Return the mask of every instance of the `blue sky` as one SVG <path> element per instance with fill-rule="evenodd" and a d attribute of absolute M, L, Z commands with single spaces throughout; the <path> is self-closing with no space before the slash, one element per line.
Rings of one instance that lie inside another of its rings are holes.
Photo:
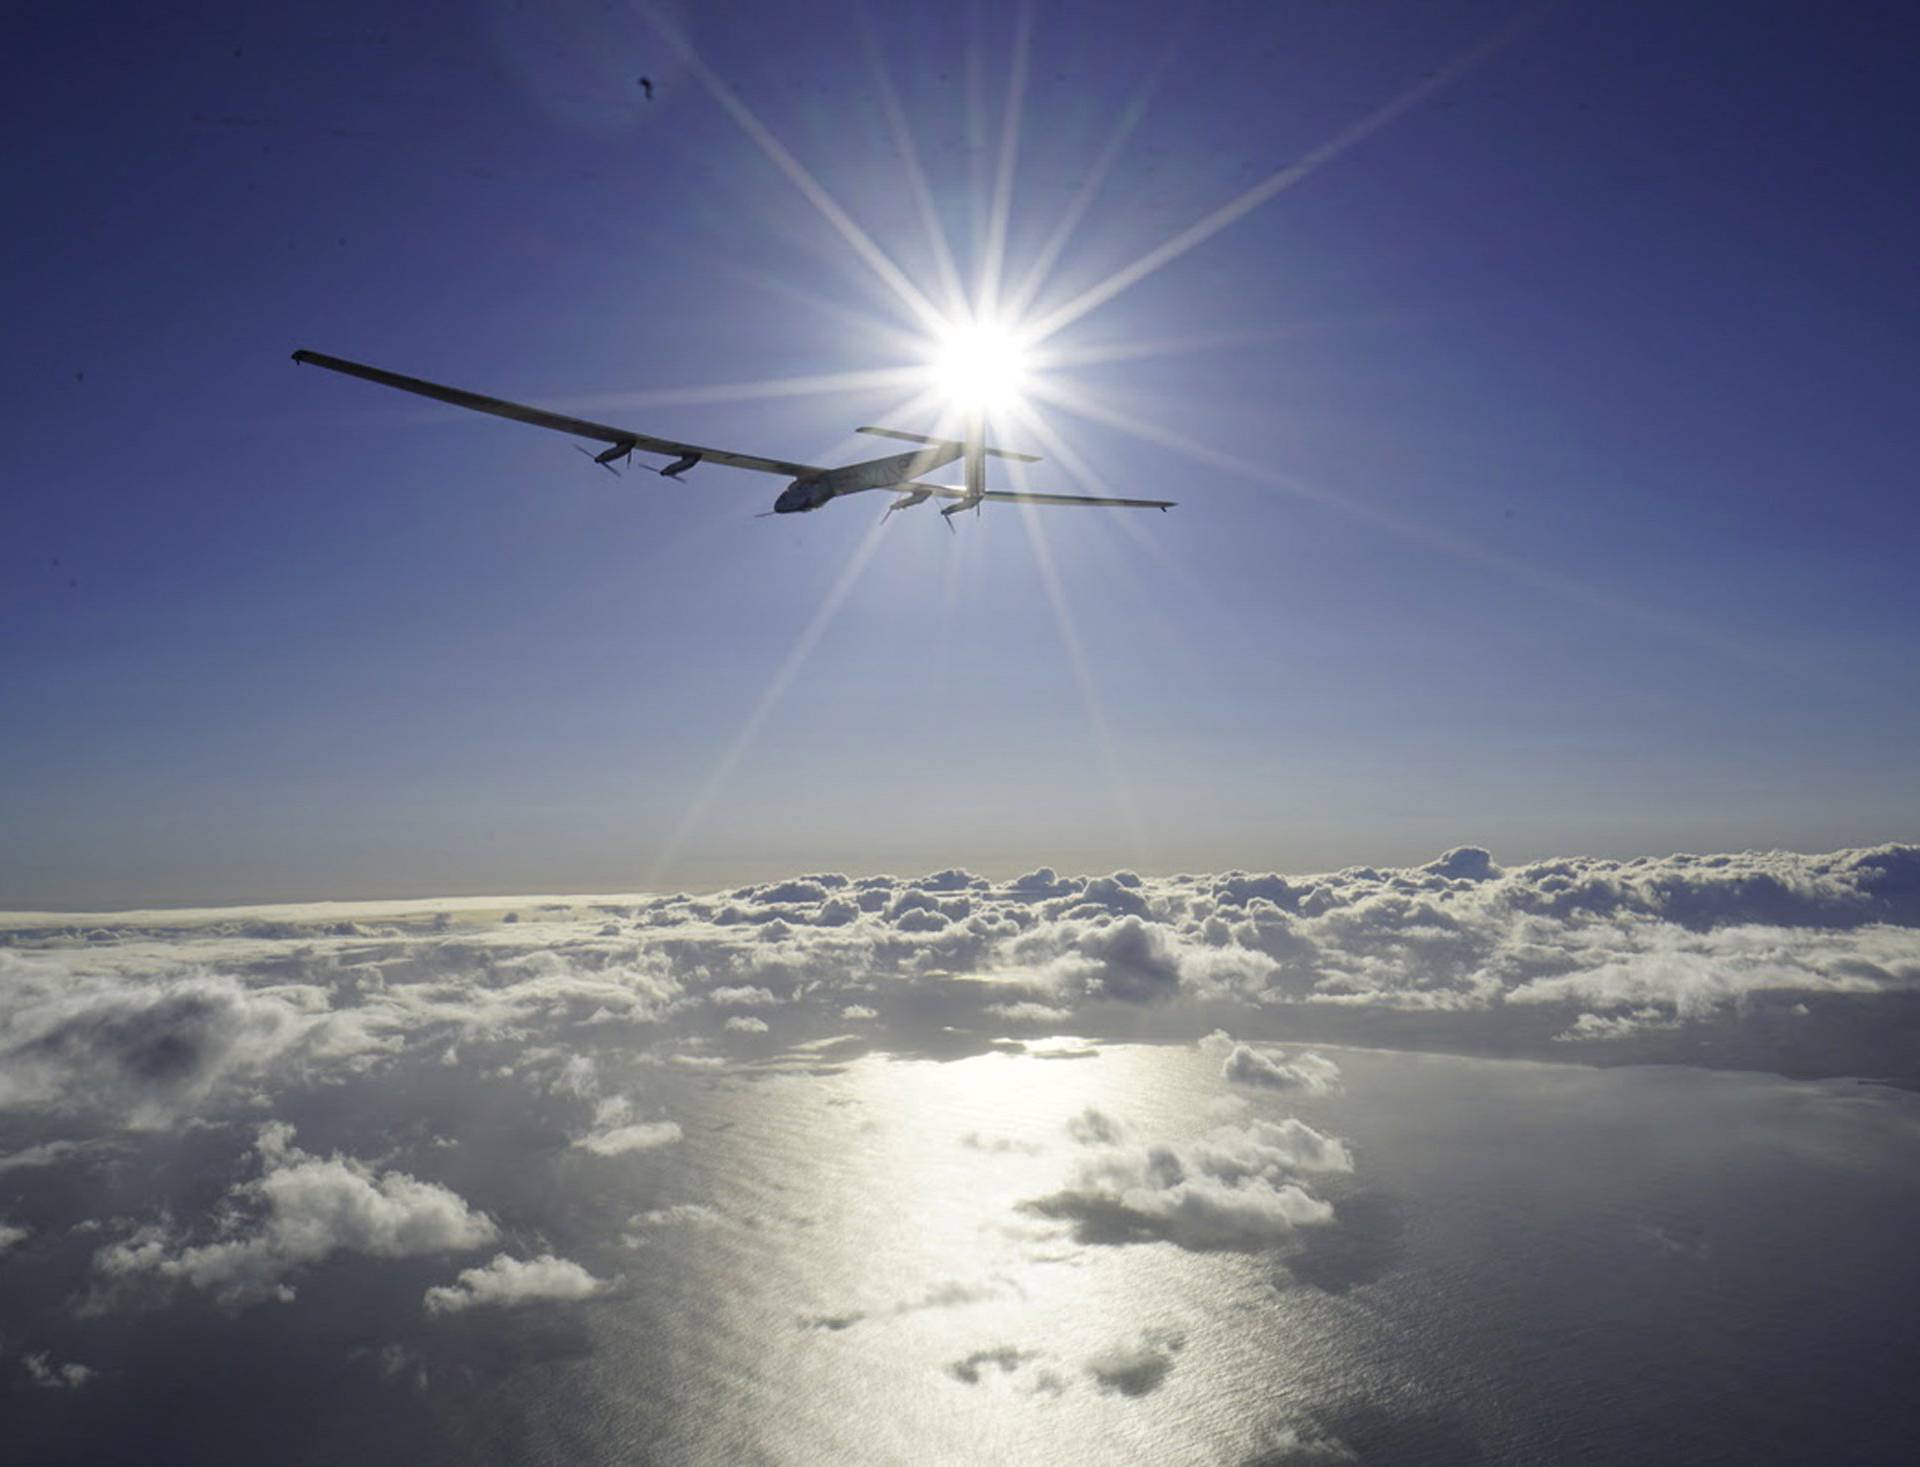
<path fill-rule="evenodd" d="M 1031 265 L 1129 114 L 1136 120 L 1039 294 L 1045 315 L 1422 85 L 1418 104 L 1054 336 L 1055 366 L 1033 408 L 1068 450 L 1029 471 L 1033 487 L 1171 497 L 1172 514 L 989 511 L 951 536 L 921 507 L 872 536 L 880 495 L 762 520 L 781 481 L 703 466 L 681 484 L 595 471 L 561 439 L 292 365 L 303 346 L 697 442 L 827 462 L 880 452 L 848 430 L 900 418 L 898 386 L 747 395 L 696 389 L 913 366 L 911 317 L 636 6 L 494 4 L 251 15 L 79 5 L 17 18 L 3 71 L 13 107 L 5 193 L 34 205 L 5 236 L 7 534 L 0 538 L 0 906 L 716 885 L 801 869 L 1311 869 L 1417 860 L 1470 841 L 1503 858 L 1782 846 L 1817 850 L 1913 835 L 1920 802 L 1912 432 L 1920 229 L 1906 17 L 1897 10 L 1637 5 L 1043 5 L 1032 8 L 1005 246 L 1009 277 Z M 662 11 L 710 69 L 913 282 L 936 293 L 939 272 L 884 105 L 890 83 L 962 273 L 978 272 L 1024 12 L 1020 8 L 737 5 Z M 1447 68 L 1527 14 L 1535 18 L 1457 78 Z"/>

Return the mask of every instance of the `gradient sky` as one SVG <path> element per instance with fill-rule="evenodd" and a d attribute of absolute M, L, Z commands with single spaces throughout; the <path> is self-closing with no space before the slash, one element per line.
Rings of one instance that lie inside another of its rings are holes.
<path fill-rule="evenodd" d="M 982 270 L 1010 98 L 1019 90 L 1004 273 L 1022 279 L 1099 166 L 1112 162 L 1038 292 L 1041 317 L 1422 87 L 1413 105 L 1055 335 L 1031 487 L 1175 498 L 1171 514 L 991 509 L 950 536 L 924 506 L 875 529 L 881 495 L 763 520 L 781 480 L 703 466 L 682 483 L 596 471 L 565 440 L 291 364 L 301 346 L 697 442 L 828 463 L 883 452 L 848 430 L 900 417 L 907 390 L 871 376 L 813 392 L 755 385 L 914 366 L 913 318 L 639 5 L 466 3 L 404 8 L 39 7 L 9 22 L 2 412 L 9 440 L 0 590 L 0 907 L 726 884 L 801 869 L 1309 869 L 1414 861 L 1469 841 L 1500 857 L 1861 844 L 1914 835 L 1920 804 L 1913 441 L 1920 245 L 1910 13 L 1901 7 L 1430 4 L 690 5 L 660 11 L 706 67 L 921 290 L 941 280 L 887 103 L 890 90 L 963 275 Z"/>

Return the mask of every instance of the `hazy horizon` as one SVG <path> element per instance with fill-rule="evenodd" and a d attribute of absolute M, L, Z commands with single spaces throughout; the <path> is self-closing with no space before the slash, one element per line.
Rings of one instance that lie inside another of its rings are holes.
<path fill-rule="evenodd" d="M 1210 871 L 1194 867 L 1077 869 L 1067 863 L 975 862 L 957 860 L 919 871 L 881 866 L 849 869 L 822 863 L 804 869 L 772 865 L 723 880 L 653 888 L 560 883 L 538 890 L 436 888 L 382 892 L 347 890 L 336 892 L 267 894 L 210 900 L 200 897 L 129 899 L 106 904 L 0 905 L 0 920 L 41 916 L 134 916 L 148 911 L 173 915 L 281 911 L 292 913 L 319 906 L 376 910 L 392 907 L 425 911 L 437 903 L 468 907 L 516 906 L 542 900 L 649 899 L 676 895 L 710 897 L 824 876 L 853 880 L 880 878 L 909 882 L 947 872 L 1009 888 L 1040 870 L 1079 882 L 1120 874 L 1149 878 L 1246 876 L 1290 878 L 1306 882 L 1356 871 L 1412 872 L 1440 867 L 1449 855 L 1462 850 L 1483 852 L 1499 867 L 1523 867 L 1594 861 L 1628 865 L 1657 864 L 1671 856 L 1725 861 L 1752 857 L 1831 858 L 1852 851 L 1912 849 L 1918 843 L 1891 838 L 1824 850 L 1754 847 L 1738 850 L 1676 852 L 1587 850 L 1578 854 L 1563 850 L 1544 851 L 1508 860 L 1473 844 L 1455 844 L 1400 860 L 1379 859 L 1287 868 L 1274 864 L 1222 865 Z"/>

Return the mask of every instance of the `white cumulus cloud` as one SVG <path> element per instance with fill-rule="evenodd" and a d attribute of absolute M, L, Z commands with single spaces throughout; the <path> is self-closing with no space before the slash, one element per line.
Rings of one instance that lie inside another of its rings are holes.
<path fill-rule="evenodd" d="M 608 1287 L 608 1282 L 596 1278 L 580 1265 L 548 1253 L 523 1262 L 501 1253 L 484 1266 L 462 1270 L 453 1285 L 429 1287 L 422 1301 L 428 1314 L 456 1313 L 479 1306 L 515 1307 L 542 1302 L 570 1302 L 589 1298 Z"/>
<path fill-rule="evenodd" d="M 190 1285 L 228 1304 L 292 1300 L 290 1275 L 344 1251 L 393 1258 L 462 1251 L 495 1241 L 496 1225 L 447 1188 L 395 1171 L 382 1171 L 346 1156 L 317 1157 L 293 1146 L 294 1129 L 280 1122 L 261 1126 L 256 1144 L 263 1174 L 231 1190 L 217 1238 L 198 1244 L 177 1236 L 164 1224 L 149 1225 L 95 1253 L 95 1272 L 108 1282 L 147 1279 Z"/>
<path fill-rule="evenodd" d="M 1313 1173 L 1337 1174 L 1353 1171 L 1353 1159 L 1344 1145 L 1291 1118 L 1279 1124 L 1262 1121 L 1219 1127 L 1193 1143 L 1108 1143 L 1078 1163 L 1066 1187 L 1021 1205 L 1030 1213 L 1072 1223 L 1082 1242 L 1115 1244 L 1162 1240 L 1190 1249 L 1256 1250 L 1289 1241 L 1297 1229 L 1332 1222 L 1334 1206 L 1314 1194 L 1300 1177 Z M 1109 1125 L 1076 1131 L 1076 1139 L 1098 1143 L 1111 1131 Z"/>
<path fill-rule="evenodd" d="M 1340 1071 L 1336 1062 L 1311 1051 L 1303 1052 L 1289 1058 L 1280 1052 L 1235 1042 L 1224 1030 L 1216 1030 L 1199 1043 L 1202 1050 L 1222 1057 L 1222 1077 L 1231 1083 L 1273 1090 L 1298 1090 L 1313 1094 L 1325 1094 L 1339 1087 Z"/>
<path fill-rule="evenodd" d="M 713 1004 L 723 1006 L 757 1006 L 778 1004 L 779 998 L 763 986 L 721 986 L 712 990 L 708 996 Z"/>
<path fill-rule="evenodd" d="M 633 1104 L 623 1097 L 613 1097 L 600 1102 L 596 1108 L 593 1129 L 572 1141 L 573 1146 L 601 1156 L 614 1156 L 676 1144 L 684 1138 L 682 1128 L 672 1120 L 652 1121 L 633 1120 Z"/>

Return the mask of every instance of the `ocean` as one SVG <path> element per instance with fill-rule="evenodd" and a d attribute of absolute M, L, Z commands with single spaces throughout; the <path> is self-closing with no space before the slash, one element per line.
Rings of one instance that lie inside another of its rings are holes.
<path fill-rule="evenodd" d="M 655 1070 L 651 1092 L 684 1129 L 684 1142 L 604 1163 L 569 1154 L 517 1183 L 547 1203 L 539 1231 L 513 1240 L 524 1252 L 553 1247 L 614 1284 L 577 1309 L 501 1311 L 479 1330 L 424 1318 L 388 1265 L 341 1260 L 308 1279 L 297 1303 L 227 1312 L 187 1299 L 132 1325 L 110 1409 L 79 1392 L 10 1394 L 34 1460 L 548 1463 L 1306 1463 L 1900 1462 L 1908 1459 L 1920 1293 L 1920 1096 L 1877 1086 L 1674 1067 L 1607 1069 L 1328 1047 L 1338 1079 L 1285 1093 L 1226 1084 L 1217 1055 L 1186 1047 L 1062 1041 L 948 1061 L 869 1054 L 841 1060 L 830 1042 L 749 1068 Z M 1291 1117 L 1332 1148 L 1261 1183 L 1229 1158 Z M 1219 1186 L 1207 1207 L 1183 1188 L 1207 1169 Z"/>

